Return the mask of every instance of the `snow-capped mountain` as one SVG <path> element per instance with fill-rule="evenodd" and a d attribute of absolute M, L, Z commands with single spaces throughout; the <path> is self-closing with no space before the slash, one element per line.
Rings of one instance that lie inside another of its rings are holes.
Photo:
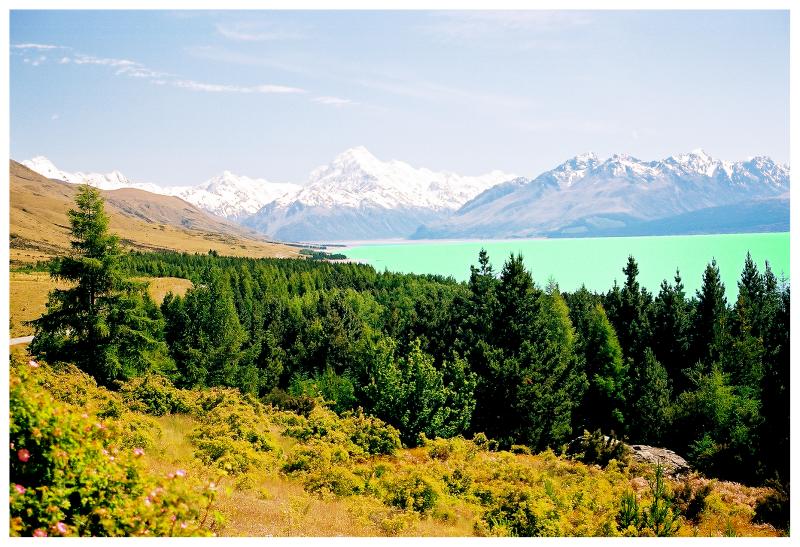
<path fill-rule="evenodd" d="M 290 183 L 273 183 L 261 178 L 254 179 L 244 176 L 239 176 L 225 170 L 221 175 L 213 178 L 197 186 L 172 189 L 175 195 L 200 208 L 219 216 L 236 221 L 256 212 L 265 205 L 284 195 L 291 195 L 300 190 L 301 186 Z"/>
<path fill-rule="evenodd" d="M 72 174 L 61 170 L 45 157 L 38 156 L 30 160 L 22 161 L 23 165 L 48 178 L 79 184 L 86 182 L 103 190 L 115 190 L 125 188 L 135 188 L 157 194 L 176 196 L 208 212 L 230 220 L 238 220 L 257 211 L 266 204 L 287 193 L 293 193 L 300 189 L 299 185 L 288 183 L 274 183 L 260 178 L 254 179 L 225 171 L 220 175 L 196 186 L 162 186 L 151 183 L 134 182 L 118 171 L 107 174 L 77 172 Z"/>
<path fill-rule="evenodd" d="M 103 190 L 115 190 L 125 188 L 136 188 L 150 192 L 160 194 L 169 195 L 165 188 L 151 183 L 136 183 L 131 181 L 124 175 L 116 170 L 106 174 L 96 173 L 86 173 L 80 172 L 70 173 L 60 170 L 47 158 L 43 156 L 38 156 L 29 160 L 21 161 L 23 165 L 36 172 L 48 178 L 75 184 L 89 183 L 91 185 Z"/>
<path fill-rule="evenodd" d="M 657 229 L 647 224 L 659 220 L 658 226 L 668 226 L 664 219 L 690 214 L 694 225 L 683 228 L 693 233 L 703 231 L 702 222 L 719 221 L 720 207 L 726 207 L 727 214 L 736 215 L 735 205 L 748 210 L 748 222 L 763 226 L 788 225 L 789 168 L 766 157 L 755 157 L 746 161 L 732 162 L 714 159 L 701 149 L 660 160 L 646 162 L 624 154 L 616 154 L 603 161 L 591 153 L 578 156 L 533 179 L 517 179 L 492 188 L 468 202 L 449 218 L 421 227 L 413 237 L 488 237 L 573 236 L 611 234 L 620 235 Z M 759 211 L 774 216 L 778 210 L 781 218 L 759 218 Z M 781 199 L 783 204 L 763 201 Z"/>
<path fill-rule="evenodd" d="M 463 176 L 448 172 L 438 172 L 423 168 L 416 168 L 399 160 L 381 161 L 363 147 L 355 147 L 340 154 L 330 164 L 316 169 L 312 172 L 306 185 L 296 193 L 283 195 L 246 220 L 244 224 L 280 239 L 295 240 L 315 240 L 370 239 L 408 236 L 422 223 L 447 216 L 469 200 L 491 187 L 515 176 L 497 170 L 480 176 Z"/>
<path fill-rule="evenodd" d="M 531 180 L 496 170 L 480 176 L 466 176 L 414 167 L 399 160 L 381 161 L 361 146 L 343 152 L 327 165 L 313 170 L 306 184 L 276 183 L 226 172 L 199 185 L 163 187 L 149 183 L 132 182 L 117 170 L 107 174 L 62 171 L 42 156 L 21 163 L 46 177 L 73 183 L 88 182 L 102 189 L 136 188 L 153 193 L 176 196 L 208 212 L 238 222 L 281 240 L 322 241 L 420 237 L 482 238 L 548 236 L 627 235 L 650 233 L 702 233 L 788 229 L 789 168 L 762 156 L 736 162 L 717 160 L 700 149 L 659 160 L 645 161 L 620 153 L 603 160 L 591 153 L 576 156 Z"/>

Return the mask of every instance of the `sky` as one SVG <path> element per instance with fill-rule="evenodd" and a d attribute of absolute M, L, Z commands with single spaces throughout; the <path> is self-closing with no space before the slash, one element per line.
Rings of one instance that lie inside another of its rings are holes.
<path fill-rule="evenodd" d="M 362 144 L 381 160 L 398 159 L 416 166 L 474 176 L 495 169 L 531 177 L 589 150 L 603 157 L 623 152 L 647 161 L 703 147 L 713 157 L 735 161 L 762 154 L 784 163 L 789 160 L 789 17 L 787 11 L 370 11 L 13 11 L 10 15 L 10 157 L 19 161 L 43 154 L 65 171 L 108 172 L 117 168 L 134 181 L 171 185 L 198 184 L 226 170 L 267 180 L 303 183 L 313 168 L 326 164 L 345 149 Z"/>

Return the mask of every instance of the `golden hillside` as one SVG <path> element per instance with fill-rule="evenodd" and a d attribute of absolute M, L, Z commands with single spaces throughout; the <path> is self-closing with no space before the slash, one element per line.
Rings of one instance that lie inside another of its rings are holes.
<path fill-rule="evenodd" d="M 158 195 L 135 189 L 123 189 L 112 191 L 100 191 L 106 201 L 106 210 L 111 220 L 111 231 L 119 235 L 125 248 L 141 250 L 171 250 L 187 252 L 207 252 L 212 249 L 223 255 L 261 257 L 298 257 L 298 248 L 264 240 L 262 236 L 210 215 L 176 197 Z M 11 159 L 10 164 L 10 256 L 12 264 L 30 263 L 64 253 L 70 248 L 68 213 L 79 186 L 45 178 Z"/>

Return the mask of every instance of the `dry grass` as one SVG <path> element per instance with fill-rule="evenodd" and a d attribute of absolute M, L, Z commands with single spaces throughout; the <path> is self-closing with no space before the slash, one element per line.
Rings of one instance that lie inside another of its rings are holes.
<path fill-rule="evenodd" d="M 56 288 L 67 288 L 68 284 L 54 281 L 46 272 L 10 272 L 10 337 L 19 337 L 33 334 L 33 329 L 24 323 L 41 316 L 46 310 L 46 304 L 49 292 Z M 137 278 L 138 280 L 148 282 L 148 291 L 155 302 L 160 303 L 168 292 L 183 295 L 192 285 L 191 281 L 185 279 L 169 277 L 161 278 Z"/>

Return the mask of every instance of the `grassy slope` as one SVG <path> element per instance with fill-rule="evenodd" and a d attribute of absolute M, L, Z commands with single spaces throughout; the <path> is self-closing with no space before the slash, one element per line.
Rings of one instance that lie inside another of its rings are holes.
<path fill-rule="evenodd" d="M 10 272 L 10 337 L 21 337 L 33 334 L 33 329 L 23 322 L 38 318 L 46 309 L 48 293 L 55 288 L 67 288 L 64 283 L 58 283 L 50 278 L 49 274 L 42 272 L 16 272 Z M 155 302 L 160 303 L 168 292 L 183 295 L 192 285 L 191 281 L 179 278 L 165 277 L 161 278 L 146 278 L 136 279 L 148 283 L 148 291 Z"/>
<path fill-rule="evenodd" d="M 124 409 L 118 419 L 130 424 L 150 424 L 143 463 L 147 472 L 161 477 L 182 467 L 188 476 L 202 484 L 214 481 L 223 488 L 215 508 L 223 513 L 225 524 L 215 531 L 227 536 L 392 536 L 461 536 L 505 533 L 506 527 L 486 528 L 487 497 L 525 490 L 532 496 L 532 507 L 557 511 L 556 528 L 560 533 L 586 535 L 620 532 L 613 523 L 622 493 L 633 489 L 644 506 L 650 503 L 646 478 L 652 470 L 642 466 L 602 469 L 547 454 L 527 455 L 487 451 L 466 440 L 432 441 L 425 447 L 399 450 L 394 456 L 352 455 L 353 446 L 339 433 L 346 430 L 345 423 L 325 409 L 317 409 L 307 418 L 245 400 L 233 390 L 183 391 L 193 411 L 156 417 L 141 414 L 134 401 L 96 386 L 90 379 L 75 369 L 56 371 L 45 365 L 35 371 L 47 377 L 52 395 L 70 405 L 71 411 L 92 413 L 115 406 Z M 705 479 L 696 475 L 684 480 L 694 489 L 709 482 L 713 489 L 697 522 L 682 520 L 678 535 L 719 536 L 723 535 L 762 536 L 780 535 L 773 527 L 751 523 L 755 501 L 768 490 Z M 440 493 L 434 507 L 424 511 L 397 508 L 389 500 L 399 481 L 418 476 Z M 454 494 L 443 480 L 458 468 L 471 478 L 466 492 Z M 195 436 L 199 431 L 223 448 L 224 456 L 211 462 Z M 337 495 L 335 477 L 361 477 L 359 490 Z M 321 456 L 316 464 L 298 471 L 288 471 L 286 464 L 308 453 Z M 301 440 L 289 432 L 294 427 L 308 427 L 315 419 L 317 424 L 307 430 L 324 431 L 315 438 Z M 268 447 L 255 449 L 245 439 L 255 432 L 266 440 Z M 204 402 L 217 397 L 226 402 L 209 412 Z M 23 348 L 14 348 L 18 363 L 28 361 Z M 239 461 L 233 470 L 222 462 Z M 673 491 L 683 486 L 682 482 L 671 482 Z"/>
<path fill-rule="evenodd" d="M 281 244 L 268 242 L 257 234 L 216 218 L 175 197 L 157 195 L 134 189 L 124 189 L 113 191 L 102 191 L 111 220 L 111 231 L 120 236 L 125 248 L 145 250 L 169 249 L 179 251 L 206 253 L 211 248 L 225 255 L 263 257 L 297 257 L 299 249 Z M 66 213 L 71 208 L 78 186 L 48 179 L 11 160 L 10 165 L 10 256 L 12 264 L 30 263 L 64 253 L 69 249 L 69 224 Z"/>

